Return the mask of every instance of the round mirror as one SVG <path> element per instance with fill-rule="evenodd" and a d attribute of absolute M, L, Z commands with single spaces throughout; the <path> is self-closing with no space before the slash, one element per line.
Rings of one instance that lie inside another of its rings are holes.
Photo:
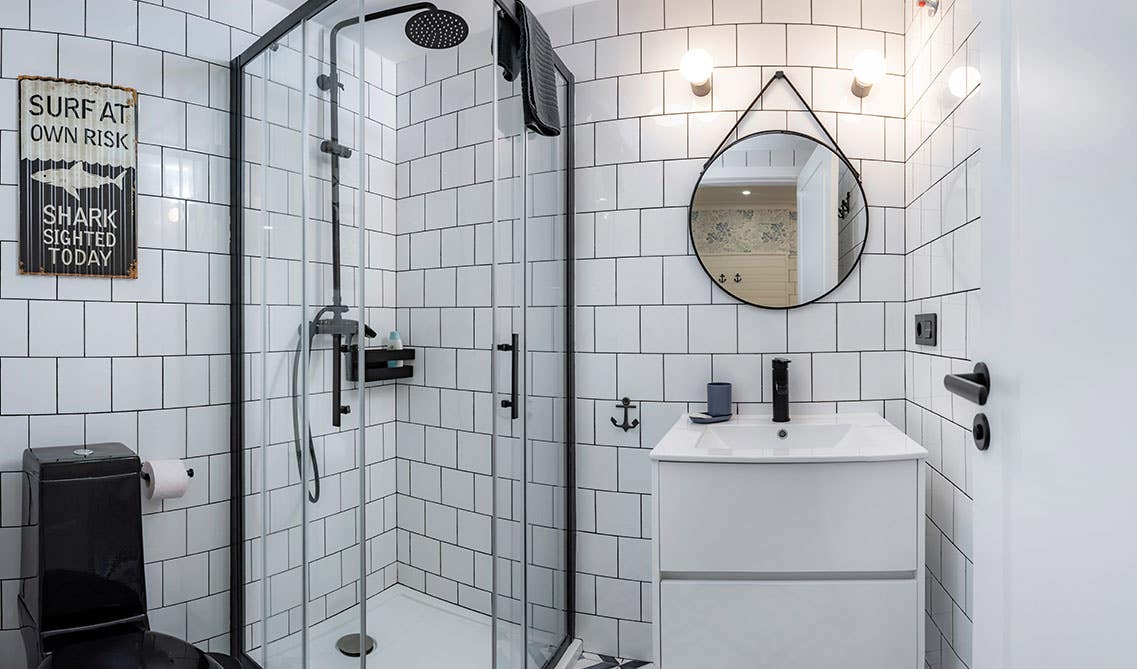
<path fill-rule="evenodd" d="M 731 144 L 703 172 L 692 196 L 689 223 L 693 248 L 708 275 L 726 292 L 745 303 L 768 308 L 790 308 L 813 302 L 835 289 L 852 271 L 860 257 L 867 237 L 868 215 L 864 192 L 853 166 L 826 145 L 806 135 L 787 131 L 772 131 L 753 134 Z"/>

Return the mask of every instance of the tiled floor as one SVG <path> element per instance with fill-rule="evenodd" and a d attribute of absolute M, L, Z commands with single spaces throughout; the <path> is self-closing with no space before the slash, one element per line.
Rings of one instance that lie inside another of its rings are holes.
<path fill-rule="evenodd" d="M 633 669 L 642 668 L 651 669 L 652 664 L 641 660 L 621 659 L 606 655 L 599 655 L 588 652 L 584 652 L 578 661 L 574 669 L 613 669 L 622 668 Z"/>

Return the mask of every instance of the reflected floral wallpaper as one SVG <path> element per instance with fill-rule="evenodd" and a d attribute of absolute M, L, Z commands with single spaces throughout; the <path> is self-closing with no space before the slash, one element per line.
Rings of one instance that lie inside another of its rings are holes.
<path fill-rule="evenodd" d="M 788 208 L 715 208 L 705 207 L 695 209 L 692 219 L 693 239 L 699 254 L 729 254 L 767 252 L 796 253 L 797 229 L 796 210 Z"/>

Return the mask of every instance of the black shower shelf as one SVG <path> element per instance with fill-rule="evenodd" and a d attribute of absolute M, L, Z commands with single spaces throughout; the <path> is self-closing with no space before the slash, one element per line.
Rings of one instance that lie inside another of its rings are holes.
<path fill-rule="evenodd" d="M 405 348 L 396 350 L 384 348 L 365 348 L 364 370 L 365 374 L 365 382 L 372 382 L 413 377 L 414 368 L 411 364 L 398 367 L 389 367 L 387 363 L 391 361 L 415 360 L 415 348 Z M 358 353 L 360 348 L 356 345 L 352 345 L 345 353 L 347 370 L 346 375 L 348 381 L 358 382 Z"/>

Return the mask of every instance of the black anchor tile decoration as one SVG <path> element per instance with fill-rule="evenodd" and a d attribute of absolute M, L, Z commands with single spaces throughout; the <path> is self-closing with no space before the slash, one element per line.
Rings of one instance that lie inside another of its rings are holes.
<path fill-rule="evenodd" d="M 631 403 L 630 397 L 623 397 L 621 403 L 616 405 L 617 408 L 622 408 L 624 412 L 623 417 L 623 423 L 618 423 L 615 417 L 610 418 L 611 423 L 625 432 L 635 428 L 639 425 L 639 419 L 634 419 L 629 424 L 629 410 L 637 408 L 637 406 Z"/>

